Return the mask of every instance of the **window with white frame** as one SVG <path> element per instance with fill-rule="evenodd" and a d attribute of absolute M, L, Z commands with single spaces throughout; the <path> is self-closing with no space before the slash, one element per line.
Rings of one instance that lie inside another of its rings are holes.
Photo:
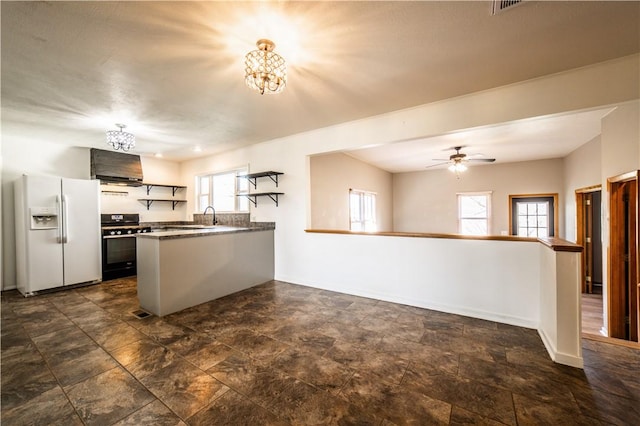
<path fill-rule="evenodd" d="M 490 228 L 491 202 L 491 192 L 476 192 L 472 193 L 458 193 L 458 233 L 466 235 L 489 235 Z"/>
<path fill-rule="evenodd" d="M 196 176 L 196 212 L 203 212 L 207 206 L 213 206 L 216 212 L 249 212 L 249 201 L 247 197 L 238 196 L 249 192 L 249 183 L 247 179 L 238 179 L 237 176 L 247 174 L 248 168 L 241 168 L 223 172 Z"/>
<path fill-rule="evenodd" d="M 360 231 L 373 232 L 377 230 L 376 221 L 376 194 L 372 192 L 350 189 L 349 195 L 350 217 L 350 231 Z"/>

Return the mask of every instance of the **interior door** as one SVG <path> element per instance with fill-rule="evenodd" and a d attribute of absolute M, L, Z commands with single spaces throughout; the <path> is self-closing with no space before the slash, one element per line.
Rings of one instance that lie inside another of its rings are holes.
<path fill-rule="evenodd" d="M 610 260 L 609 301 L 609 336 L 627 340 L 638 341 L 638 240 L 638 206 L 637 173 L 631 178 L 610 183 Z"/>
<path fill-rule="evenodd" d="M 593 293 L 593 275 L 594 277 L 593 268 L 594 265 L 593 258 L 593 193 L 586 193 L 583 198 L 584 206 L 584 241 L 583 245 L 584 249 L 584 264 L 585 270 L 584 274 L 585 286 L 585 291 L 588 293 Z"/>

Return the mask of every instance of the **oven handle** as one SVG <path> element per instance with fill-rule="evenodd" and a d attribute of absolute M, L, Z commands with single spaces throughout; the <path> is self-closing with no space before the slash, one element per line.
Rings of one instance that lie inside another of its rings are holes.
<path fill-rule="evenodd" d="M 127 238 L 136 238 L 134 237 L 138 234 L 122 234 L 120 235 L 110 235 L 102 236 L 103 239 L 108 239 Z"/>

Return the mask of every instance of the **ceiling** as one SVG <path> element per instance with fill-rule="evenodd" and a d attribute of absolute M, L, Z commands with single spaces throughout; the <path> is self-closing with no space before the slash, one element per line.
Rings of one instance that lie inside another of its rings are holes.
<path fill-rule="evenodd" d="M 467 158 L 482 159 L 496 158 L 496 163 L 506 163 L 557 158 L 562 158 L 599 135 L 601 131 L 601 119 L 613 108 L 604 108 L 587 111 L 522 120 L 490 126 L 475 128 L 448 134 L 356 150 L 346 152 L 351 156 L 390 172 L 397 173 L 424 170 L 428 167 L 436 169 L 448 167 L 450 163 L 444 163 L 454 151 L 453 147 L 462 147 L 461 153 L 467 154 Z M 473 166 L 493 164 L 477 162 Z"/>
<path fill-rule="evenodd" d="M 104 132 L 123 122 L 137 138 L 136 153 L 144 155 L 160 152 L 168 159 L 179 161 L 482 90 L 633 54 L 640 51 L 640 1 L 526 2 L 493 16 L 489 2 L 78 2 L 0 2 L 1 21 L 2 137 L 6 144 L 35 139 L 74 146 L 106 148 Z M 528 152 L 549 157 L 566 153 L 593 137 L 602 110 L 574 115 L 507 124 L 465 135 L 444 135 L 433 141 L 435 152 L 429 152 L 408 167 L 409 149 L 421 146 L 420 140 L 375 148 L 387 158 L 384 168 L 398 171 L 419 165 L 424 167 L 429 159 L 449 155 L 442 150 L 458 144 L 501 160 L 520 158 L 506 148 L 509 134 L 529 139 Z M 243 56 L 264 37 L 272 39 L 288 63 L 288 85 L 282 94 L 262 96 L 244 86 Z M 534 144 L 541 136 L 558 142 L 544 147 Z M 384 150 L 403 148 L 393 156 Z M 371 159 L 377 154 L 355 153 Z"/>

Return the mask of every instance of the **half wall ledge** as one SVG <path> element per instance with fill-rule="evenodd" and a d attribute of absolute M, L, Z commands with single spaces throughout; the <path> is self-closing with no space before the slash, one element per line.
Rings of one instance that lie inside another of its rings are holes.
<path fill-rule="evenodd" d="M 492 235 L 484 236 L 456 234 L 434 233 L 398 232 L 365 232 L 341 230 L 311 229 L 306 229 L 305 232 L 310 233 L 326 233 L 333 234 L 356 235 L 385 236 L 411 237 L 416 238 L 436 238 L 455 239 L 476 240 L 499 241 L 539 242 L 555 251 L 583 252 L 583 247 L 574 243 L 558 238 L 553 237 L 545 238 L 535 238 L 514 236 Z"/>

